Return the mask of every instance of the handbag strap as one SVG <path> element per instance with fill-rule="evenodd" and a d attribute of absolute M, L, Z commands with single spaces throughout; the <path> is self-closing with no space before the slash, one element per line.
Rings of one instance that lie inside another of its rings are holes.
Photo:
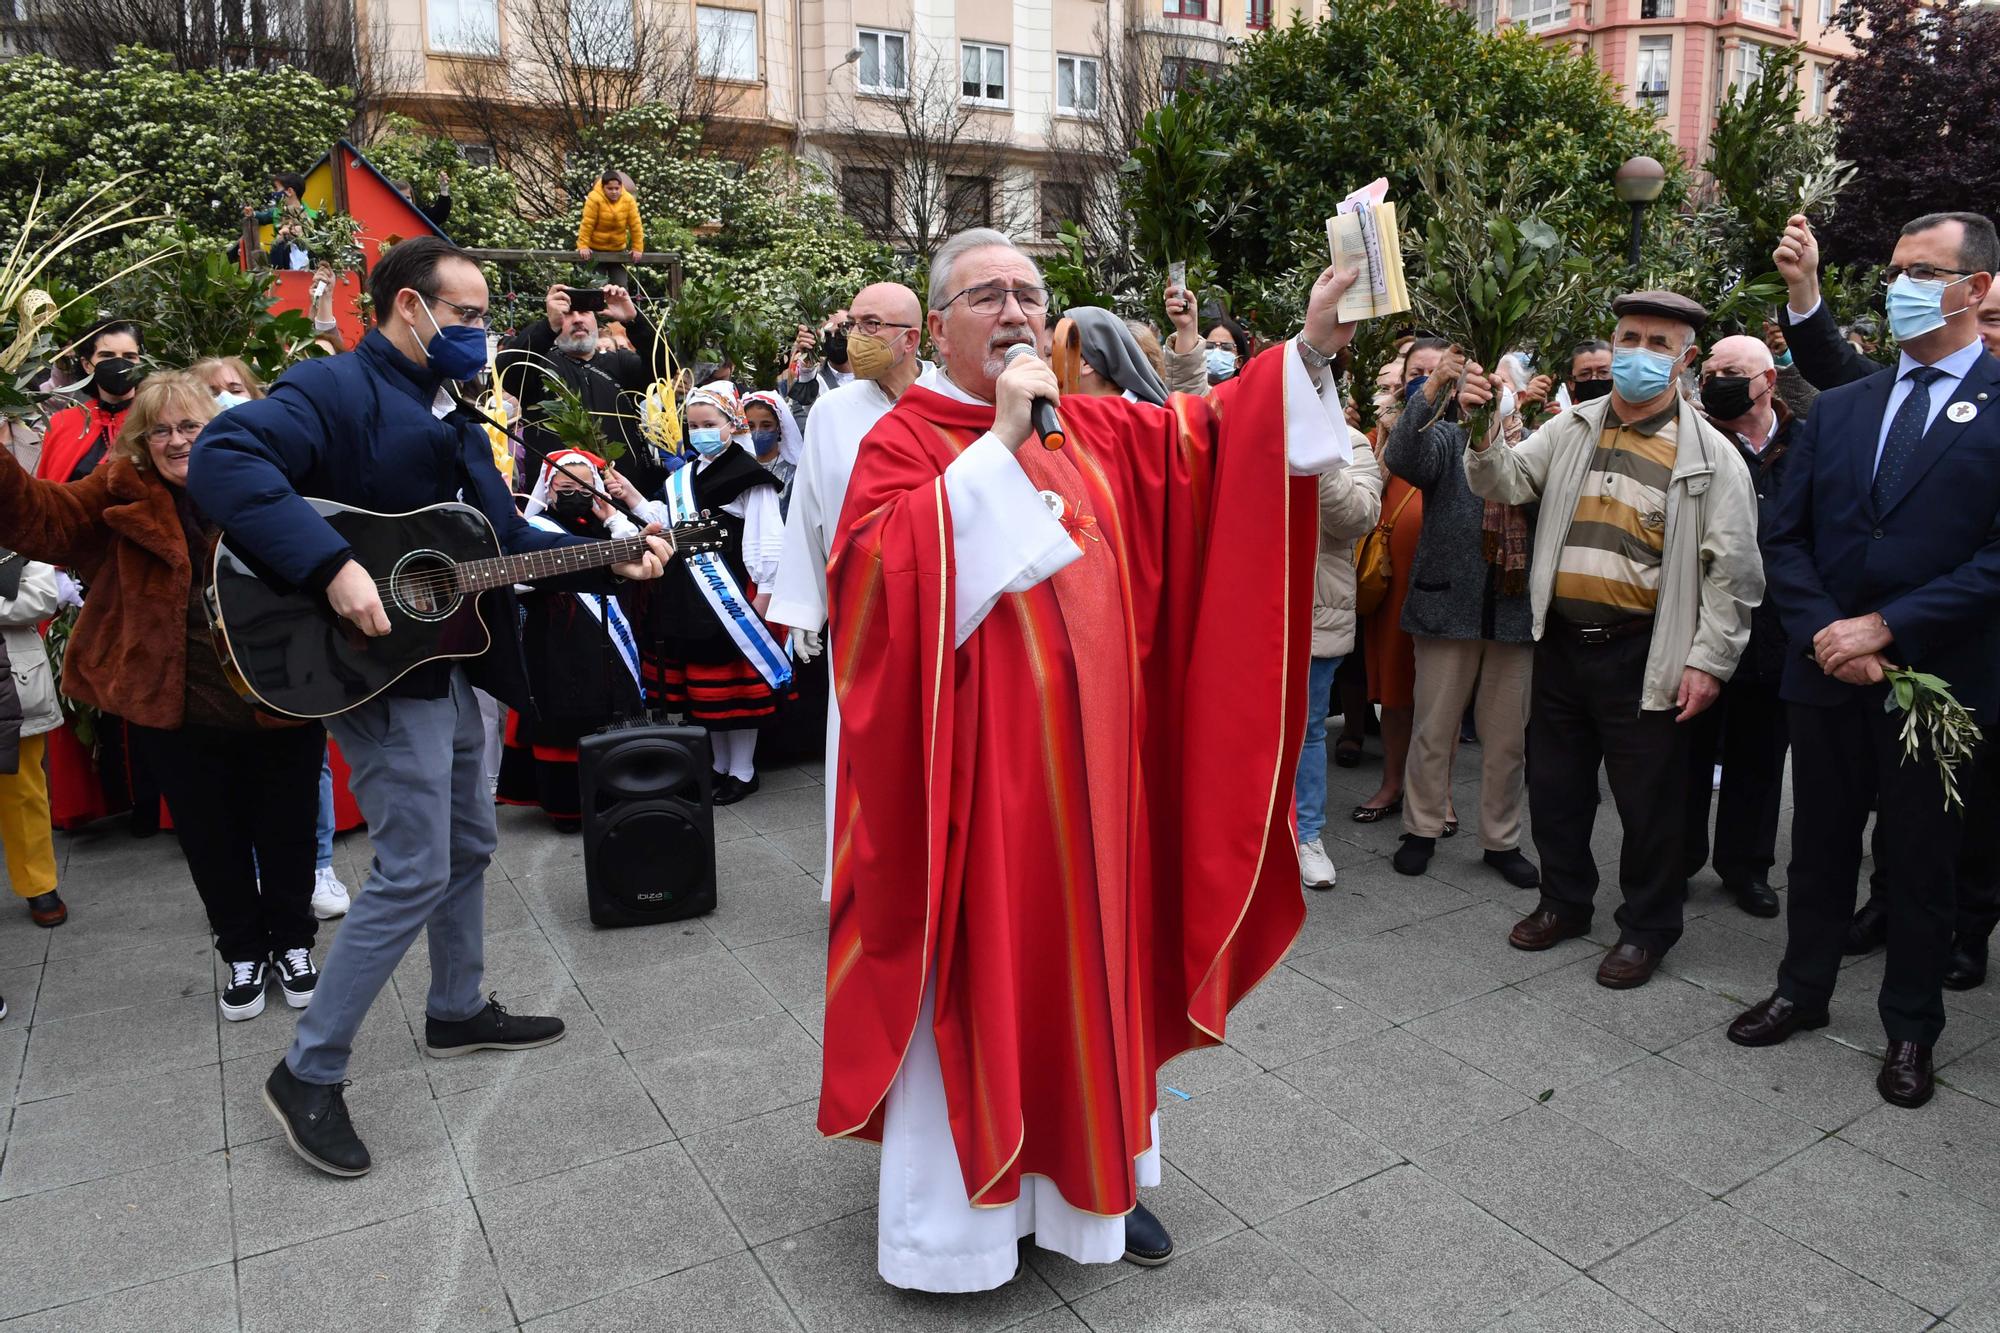
<path fill-rule="evenodd" d="M 1415 486 L 1409 486 L 1404 497 L 1396 507 L 1386 523 L 1378 524 L 1378 530 L 1388 534 L 1392 533 L 1395 525 L 1403 512 L 1419 491 Z"/>

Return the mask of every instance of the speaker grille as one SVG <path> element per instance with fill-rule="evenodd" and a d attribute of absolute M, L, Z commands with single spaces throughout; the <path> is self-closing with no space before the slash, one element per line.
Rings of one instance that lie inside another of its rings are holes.
<path fill-rule="evenodd" d="M 623 810 L 609 817 L 597 843 L 596 880 L 598 891 L 615 902 L 641 912 L 660 912 L 692 896 L 711 892 L 710 838 L 684 812 L 669 806 L 651 805 Z"/>

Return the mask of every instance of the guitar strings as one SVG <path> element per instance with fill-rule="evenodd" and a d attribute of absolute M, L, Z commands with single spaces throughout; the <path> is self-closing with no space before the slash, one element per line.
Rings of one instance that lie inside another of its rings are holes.
<path fill-rule="evenodd" d="M 373 579 L 378 594 L 392 593 L 400 589 L 407 596 L 433 597 L 467 591 L 460 586 L 459 572 L 467 566 L 460 564 L 447 569 L 427 571 L 399 581 L 395 576 Z M 602 545 L 638 544 L 633 546 L 633 554 L 639 554 L 643 548 L 643 538 L 607 539 Z M 600 567 L 604 564 L 620 563 L 614 559 L 593 563 L 586 568 Z M 699 547 L 683 547 L 676 541 L 675 554 Z M 547 573 L 560 573 L 566 571 L 552 570 Z M 521 553 L 533 556 L 541 552 Z M 515 558 L 503 556 L 494 559 Z"/>

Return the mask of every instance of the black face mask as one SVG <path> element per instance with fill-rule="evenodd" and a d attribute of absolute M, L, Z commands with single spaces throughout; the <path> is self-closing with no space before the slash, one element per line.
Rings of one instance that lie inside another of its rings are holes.
<path fill-rule="evenodd" d="M 846 332 L 835 332 L 826 335 L 823 340 L 822 347 L 826 361 L 831 364 L 844 365 L 848 363 L 849 358 Z"/>
<path fill-rule="evenodd" d="M 551 497 L 548 507 L 559 523 L 569 527 L 581 527 L 595 517 L 593 503 L 594 497 L 587 493 L 578 491 L 561 491 Z"/>
<path fill-rule="evenodd" d="M 1751 391 L 1752 379 L 1742 376 L 1714 375 L 1703 381 L 1700 389 L 1702 406 L 1712 419 L 1720 421 L 1736 420 L 1748 414 L 1756 403 Z"/>
<path fill-rule="evenodd" d="M 97 390 L 104 396 L 115 398 L 122 397 L 134 389 L 144 376 L 139 364 L 135 359 L 119 357 L 97 363 L 92 369 L 92 381 Z"/>
<path fill-rule="evenodd" d="M 1609 379 L 1581 381 L 1572 386 L 1572 398 L 1579 402 L 1590 401 L 1607 396 L 1614 386 Z"/>

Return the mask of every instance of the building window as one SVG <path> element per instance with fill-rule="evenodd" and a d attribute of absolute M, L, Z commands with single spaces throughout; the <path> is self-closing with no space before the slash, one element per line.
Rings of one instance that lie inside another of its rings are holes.
<path fill-rule="evenodd" d="M 429 47 L 437 51 L 474 55 L 500 56 L 497 0 L 428 0 L 427 9 Z"/>
<path fill-rule="evenodd" d="M 864 92 L 899 95 L 908 93 L 907 32 L 861 29 L 856 42 L 861 52 L 857 68 L 857 87 Z"/>
<path fill-rule="evenodd" d="M 1163 97 L 1170 100 L 1179 92 L 1202 80 L 1212 76 L 1219 67 L 1212 62 L 1184 57 L 1169 56 L 1163 59 L 1161 73 L 1161 92 Z"/>
<path fill-rule="evenodd" d="M 457 141 L 455 145 L 460 158 L 470 164 L 487 167 L 494 167 L 497 163 L 497 156 L 491 144 L 461 141 Z"/>
<path fill-rule="evenodd" d="M 1667 19 L 1675 16 L 1675 0 L 1641 0 L 1640 18 L 1645 19 Z"/>
<path fill-rule="evenodd" d="M 1246 26 L 1252 29 L 1268 28 L 1271 24 L 1273 8 L 1272 0 L 1246 0 Z"/>
<path fill-rule="evenodd" d="M 631 69 L 635 59 L 634 19 L 631 0 L 569 0 L 568 14 L 572 57 L 580 65 L 604 68 Z"/>
<path fill-rule="evenodd" d="M 841 194 L 843 209 L 873 235 L 886 235 L 895 231 L 893 205 L 893 178 L 887 170 L 869 168 L 849 167 L 842 173 Z"/>
<path fill-rule="evenodd" d="M 758 61 L 756 39 L 756 14 L 752 11 L 697 5 L 696 16 L 700 66 L 705 78 L 754 83 L 758 77 Z"/>
<path fill-rule="evenodd" d="M 1656 117 L 1665 117 L 1668 111 L 1673 40 L 1670 36 L 1648 36 L 1640 38 L 1635 85 L 1635 91 L 1639 107 L 1650 110 Z"/>
<path fill-rule="evenodd" d="M 1059 55 L 1057 59 L 1056 105 L 1059 112 L 1079 116 L 1097 116 L 1100 110 L 1099 93 L 1100 62 L 1096 58 L 1077 56 Z"/>
<path fill-rule="evenodd" d="M 1566 24 L 1570 21 L 1571 9 L 1570 0 L 1515 0 L 1514 7 L 1516 19 L 1531 30 L 1541 30 Z"/>
<path fill-rule="evenodd" d="M 1475 22 L 1480 32 L 1490 34 L 1494 32 L 1498 21 L 1498 0 L 1476 0 L 1474 11 Z"/>
<path fill-rule="evenodd" d="M 1733 86 L 1739 99 L 1747 98 L 1760 80 L 1765 62 L 1766 47 L 1758 43 L 1745 41 L 1738 46 L 1736 74 Z"/>
<path fill-rule="evenodd" d="M 1815 62 L 1811 65 L 1812 91 L 1811 105 L 1813 116 L 1824 115 L 1827 108 L 1828 65 Z"/>
<path fill-rule="evenodd" d="M 961 66 L 962 100 L 984 104 L 1006 106 L 1006 85 L 1007 47 L 965 41 L 961 46 Z"/>
<path fill-rule="evenodd" d="M 979 227 L 989 227 L 992 223 L 992 194 L 991 181 L 983 177 L 950 175 L 946 179 L 946 226 L 949 231 L 956 232 Z"/>
<path fill-rule="evenodd" d="M 1073 182 L 1044 182 L 1041 187 L 1040 202 L 1040 233 L 1044 236 L 1059 235 L 1063 222 L 1082 224 L 1084 209 L 1084 193 L 1082 184 Z"/>
<path fill-rule="evenodd" d="M 1208 0 L 1164 0 L 1164 11 L 1165 15 L 1187 18 L 1204 19 L 1208 17 Z"/>
<path fill-rule="evenodd" d="M 1820 0 L 1819 9 L 1819 22 L 1822 28 L 1828 28 L 1834 26 L 1840 7 L 1840 0 Z"/>
<path fill-rule="evenodd" d="M 1780 23 L 1781 0 L 1742 0 L 1741 16 L 1746 21 L 1776 26 Z"/>

